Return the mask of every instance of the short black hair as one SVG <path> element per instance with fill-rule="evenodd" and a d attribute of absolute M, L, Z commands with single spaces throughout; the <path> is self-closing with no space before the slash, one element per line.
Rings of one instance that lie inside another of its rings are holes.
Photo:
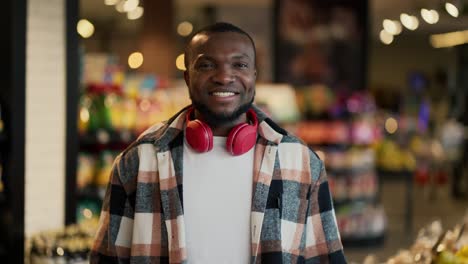
<path fill-rule="evenodd" d="M 184 64 L 187 70 L 188 68 L 188 61 L 190 46 L 193 39 L 196 35 L 203 34 L 218 33 L 229 32 L 233 32 L 241 34 L 247 36 L 251 43 L 254 51 L 254 61 L 256 61 L 256 49 L 255 44 L 252 38 L 247 32 L 236 26 L 230 23 L 222 22 L 218 22 L 204 27 L 194 33 L 190 38 L 185 48 L 184 53 Z"/>

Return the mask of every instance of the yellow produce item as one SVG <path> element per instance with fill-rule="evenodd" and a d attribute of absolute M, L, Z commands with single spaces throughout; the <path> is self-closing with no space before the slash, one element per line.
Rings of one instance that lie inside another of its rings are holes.
<path fill-rule="evenodd" d="M 465 260 L 468 264 L 468 245 L 463 245 L 461 249 L 460 248 L 456 254 L 456 256 L 460 258 Z"/>

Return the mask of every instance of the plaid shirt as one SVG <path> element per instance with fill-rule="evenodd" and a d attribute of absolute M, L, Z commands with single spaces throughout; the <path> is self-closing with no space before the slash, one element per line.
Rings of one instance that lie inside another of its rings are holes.
<path fill-rule="evenodd" d="M 135 142 L 116 158 L 103 204 L 100 223 L 90 258 L 91 263 L 191 263 L 187 259 L 183 206 L 183 142 L 186 108 L 167 121 L 154 126 L 148 130 Z M 302 142 L 282 129 L 268 118 L 258 109 L 254 107 L 259 118 L 258 138 L 255 148 L 252 204 L 251 209 L 251 263 L 346 263 L 343 252 L 323 162 Z"/>

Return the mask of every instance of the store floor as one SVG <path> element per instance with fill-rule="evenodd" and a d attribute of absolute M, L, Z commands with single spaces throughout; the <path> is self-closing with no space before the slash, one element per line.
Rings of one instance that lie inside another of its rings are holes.
<path fill-rule="evenodd" d="M 430 192 L 428 187 L 424 188 L 417 186 L 413 186 L 413 215 L 411 232 L 407 232 L 404 225 L 405 221 L 405 186 L 403 182 L 385 182 L 382 187 L 381 199 L 385 209 L 388 220 L 388 225 L 386 239 L 383 245 L 363 248 L 345 248 L 345 253 L 349 263 L 364 263 L 364 259 L 369 255 L 373 255 L 378 258 L 379 263 L 384 263 L 390 257 L 394 255 L 401 249 L 408 249 L 412 244 L 418 231 L 424 226 L 438 219 L 442 220 L 442 225 L 444 230 L 453 228 L 456 224 L 461 222 L 463 217 L 468 211 L 468 200 L 455 200 L 451 197 L 448 185 L 442 187 L 438 187 L 435 191 Z"/>

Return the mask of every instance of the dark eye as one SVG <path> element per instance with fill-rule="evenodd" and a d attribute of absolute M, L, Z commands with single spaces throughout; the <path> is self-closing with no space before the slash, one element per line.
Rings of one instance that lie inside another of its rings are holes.
<path fill-rule="evenodd" d="M 214 64 L 210 62 L 202 62 L 198 64 L 197 63 L 197 68 L 201 70 L 206 70 L 214 68 Z"/>
<path fill-rule="evenodd" d="M 245 69 L 248 68 L 248 64 L 247 63 L 237 62 L 235 64 L 234 62 L 234 67 L 241 69 Z"/>

